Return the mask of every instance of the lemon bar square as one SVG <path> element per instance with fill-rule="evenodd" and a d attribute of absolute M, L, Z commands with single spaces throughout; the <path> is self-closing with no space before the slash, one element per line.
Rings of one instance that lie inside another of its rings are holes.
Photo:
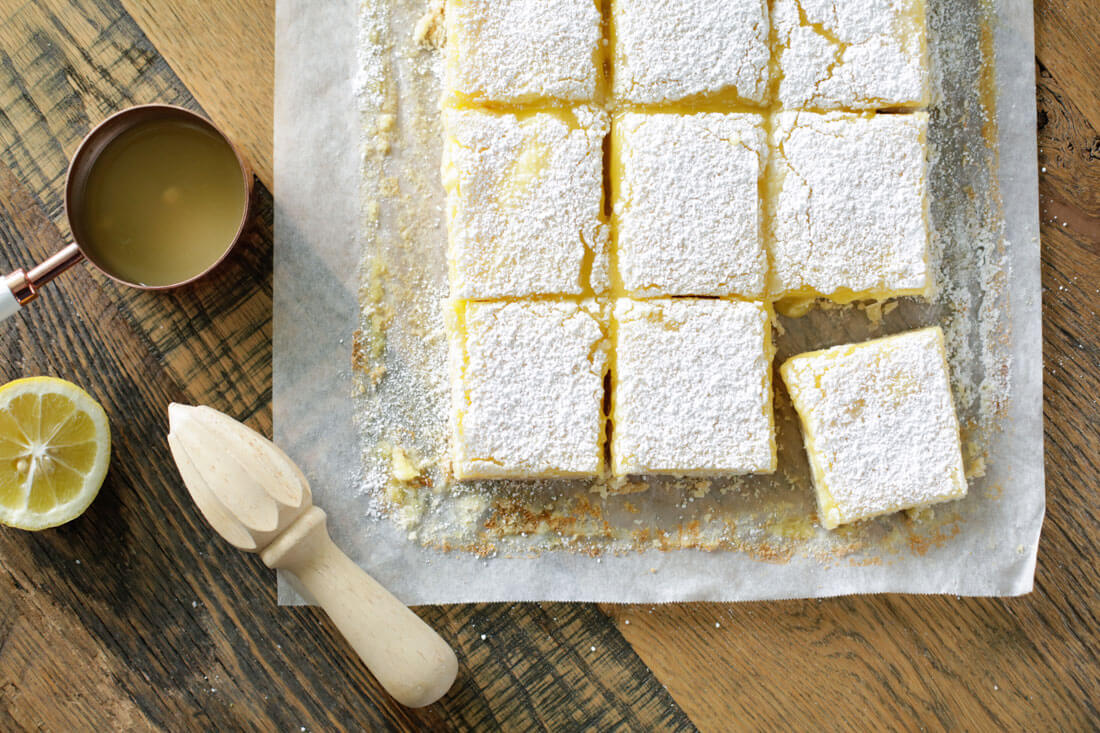
<path fill-rule="evenodd" d="M 771 265 L 769 288 L 774 297 L 826 297 L 840 302 L 928 294 L 931 286 L 929 255 L 929 207 L 926 145 L 928 113 L 862 115 L 834 112 L 823 114 L 787 111 L 776 114 L 770 187 Z"/>
<path fill-rule="evenodd" d="M 612 370 L 611 445 L 612 470 L 615 475 L 644 474 L 700 475 L 766 473 L 776 469 L 771 373 L 771 315 L 763 303 L 713 299 L 657 299 L 644 301 L 617 299 L 614 306 L 615 363 Z"/>
<path fill-rule="evenodd" d="M 779 100 L 783 108 L 826 110 L 836 109 L 861 110 L 927 107 L 930 95 L 924 0 L 775 0 L 773 11 L 780 77 Z"/>
<path fill-rule="evenodd" d="M 603 70 L 602 21 L 597 0 L 447 0 L 445 8 L 446 42 L 445 95 L 460 103 L 479 103 L 527 104 L 537 102 L 593 102 L 601 83 Z"/>
<path fill-rule="evenodd" d="M 625 291 L 633 296 L 674 295 L 763 297 L 766 285 L 767 259 L 761 235 L 760 183 L 767 155 L 762 115 L 703 113 L 689 115 L 624 113 L 612 120 L 611 186 L 613 205 L 613 235 L 618 269 Z"/>
<path fill-rule="evenodd" d="M 501 478 L 524 479 L 596 476 L 602 469 L 605 432 L 603 405 L 604 381 L 607 365 L 608 341 L 598 305 L 593 301 L 571 302 L 541 301 L 481 302 L 450 301 L 447 310 L 451 368 L 453 473 L 457 479 Z"/>
<path fill-rule="evenodd" d="M 610 128 L 605 113 L 586 106 L 569 110 L 517 113 L 499 113 L 479 110 L 449 109 L 444 111 L 445 138 L 441 169 L 447 196 L 450 284 L 452 297 L 478 299 L 549 295 L 599 293 L 608 285 L 608 228 L 603 215 L 603 143 Z"/>
<path fill-rule="evenodd" d="M 768 6 L 766 0 L 683 0 L 674 3 L 663 0 L 611 0 L 610 29 L 612 92 L 617 101 L 634 104 L 660 104 L 684 100 L 717 99 L 760 106 L 767 103 L 770 55 Z"/>
<path fill-rule="evenodd" d="M 802 424 L 804 440 L 811 465 L 821 524 L 829 529 L 854 521 L 964 497 L 967 491 L 961 454 L 958 424 L 952 396 L 942 330 L 933 327 L 857 344 L 844 345 L 792 357 L 779 368 Z"/>

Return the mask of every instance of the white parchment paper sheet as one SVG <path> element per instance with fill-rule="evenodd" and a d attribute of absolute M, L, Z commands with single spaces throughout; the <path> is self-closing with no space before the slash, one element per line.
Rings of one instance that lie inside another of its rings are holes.
<path fill-rule="evenodd" d="M 727 601 L 888 592 L 1012 595 L 1030 591 L 1044 506 L 1041 393 L 1041 332 L 1032 11 L 1030 0 L 1001 0 L 995 32 L 1000 184 L 1008 259 L 1011 392 L 1002 426 L 990 448 L 982 486 L 999 487 L 999 499 L 982 503 L 982 515 L 965 522 L 959 535 L 919 553 L 903 553 L 885 564 L 822 561 L 796 556 L 778 565 L 736 551 L 654 551 L 596 558 L 569 552 L 546 552 L 537 557 L 489 558 L 428 550 L 413 542 L 387 518 L 368 511 L 360 473 L 361 451 L 352 402 L 351 343 L 359 321 L 358 274 L 362 242 L 359 229 L 360 119 L 356 101 L 358 3 L 354 0 L 279 0 L 276 11 L 274 402 L 275 439 L 299 463 L 312 484 L 316 504 L 327 511 L 334 541 L 399 597 L 410 604 L 491 601 L 558 600 L 624 602 Z M 280 603 L 300 602 L 284 582 L 280 582 Z"/>

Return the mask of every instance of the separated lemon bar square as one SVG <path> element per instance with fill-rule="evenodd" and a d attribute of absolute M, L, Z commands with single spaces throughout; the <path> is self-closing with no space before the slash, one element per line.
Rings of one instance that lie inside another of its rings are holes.
<path fill-rule="evenodd" d="M 659 299 L 644 301 L 618 299 L 614 307 L 615 362 L 612 370 L 611 451 L 612 468 L 615 475 L 642 474 L 697 475 L 763 473 L 776 469 L 771 376 L 771 321 L 768 307 L 759 303 L 712 299 Z"/>
<path fill-rule="evenodd" d="M 603 66 L 601 13 L 597 0 L 447 0 L 445 9 L 446 45 L 445 95 L 459 103 L 485 103 L 525 104 L 551 101 L 573 103 L 593 101 L 602 82 Z"/>
<path fill-rule="evenodd" d="M 942 331 L 934 327 L 871 341 L 802 354 L 786 361 L 779 370 L 802 422 L 804 440 L 812 470 L 822 526 L 831 529 L 850 522 L 963 497 L 967 490 L 960 448 L 959 431 L 950 385 Z"/>
<path fill-rule="evenodd" d="M 776 114 L 769 198 L 771 242 L 770 289 L 774 298 L 825 297 L 842 302 L 858 299 L 880 299 L 905 295 L 927 295 L 931 286 L 929 258 L 929 208 L 926 143 L 928 120 L 926 112 L 865 116 L 837 112 L 822 114 L 789 111 Z"/>
<path fill-rule="evenodd" d="M 682 0 L 678 2 L 663 0 L 611 0 L 610 32 L 613 97 L 623 104 L 658 104 L 687 100 L 707 99 L 761 105 L 766 104 L 769 81 L 769 20 L 766 0 Z"/>
<path fill-rule="evenodd" d="M 594 302 L 515 301 L 509 303 L 449 301 L 446 310 L 451 362 L 453 472 L 457 479 L 500 478 L 522 479 L 596 476 L 602 469 L 605 432 L 603 402 L 608 343 L 598 308 Z"/>
<path fill-rule="evenodd" d="M 484 299 L 538 295 L 601 293 L 607 287 L 607 226 L 603 216 L 603 143 L 610 127 L 606 114 L 585 106 L 573 109 L 514 114 L 452 108 L 444 111 L 445 139 L 442 160 L 443 180 L 447 195 L 450 284 L 452 297 Z"/>
<path fill-rule="evenodd" d="M 613 206 L 613 234 L 619 272 L 624 289 L 633 296 L 672 295 L 734 296 L 761 299 L 766 287 L 767 258 L 761 235 L 760 183 L 767 155 L 762 115 L 702 113 L 688 115 L 624 113 L 613 118 L 610 175 Z"/>
<path fill-rule="evenodd" d="M 927 58 L 925 0 L 775 0 L 773 11 L 779 72 L 779 101 L 784 108 L 825 110 L 832 109 L 864 110 L 924 107 L 929 103 L 929 75 Z"/>

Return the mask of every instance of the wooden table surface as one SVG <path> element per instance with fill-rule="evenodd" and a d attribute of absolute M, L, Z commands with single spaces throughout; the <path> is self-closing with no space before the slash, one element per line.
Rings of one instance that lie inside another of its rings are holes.
<path fill-rule="evenodd" d="M 212 277 L 196 286 L 160 295 L 121 288 L 86 266 L 65 275 L 28 311 L 0 328 L 0 381 L 43 373 L 72 379 L 103 401 L 115 435 L 113 466 L 101 494 L 84 517 L 59 529 L 37 533 L 0 529 L 0 729 L 87 730 L 290 730 L 458 728 L 688 730 L 884 727 L 983 730 L 1083 729 L 1100 727 L 1100 526 L 1097 430 L 1100 424 L 1100 147 L 1100 7 L 1091 0 L 1036 0 L 1044 323 L 1047 511 L 1034 593 L 1014 600 L 889 596 L 763 603 L 644 606 L 565 604 L 458 605 L 417 610 L 455 645 L 461 661 L 460 684 L 439 705 L 411 712 L 389 700 L 317 610 L 277 608 L 272 572 L 214 536 L 196 511 L 173 469 L 164 439 L 168 401 L 211 404 L 271 434 L 271 393 L 273 0 L 0 0 L 0 270 L 32 264 L 69 241 L 61 199 L 67 159 L 90 126 L 123 106 L 159 100 L 203 110 L 243 145 L 258 171 L 258 201 L 246 245 Z"/>

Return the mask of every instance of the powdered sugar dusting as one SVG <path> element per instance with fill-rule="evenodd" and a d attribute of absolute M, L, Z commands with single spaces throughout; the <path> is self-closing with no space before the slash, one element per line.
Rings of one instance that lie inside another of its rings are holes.
<path fill-rule="evenodd" d="M 738 301 L 684 299 L 640 301 L 620 299 L 615 302 L 616 355 L 611 456 L 615 474 L 664 473 L 691 475 L 767 472 L 775 469 L 772 412 L 770 322 L 768 310 L 761 304 Z"/>
<path fill-rule="evenodd" d="M 596 0 L 539 0 L 524 2 L 497 0 L 451 0 L 446 6 L 447 42 L 447 94 L 471 101 L 520 103 L 536 101 L 561 100 L 575 102 L 592 101 L 597 91 L 597 82 L 602 70 L 596 65 L 601 41 L 601 18 Z"/>
<path fill-rule="evenodd" d="M 929 279 L 928 253 L 926 136 L 928 121 L 927 114 L 859 116 L 845 113 L 822 114 L 786 111 L 776 115 L 773 185 L 776 189 L 772 219 L 772 256 L 771 289 L 774 294 L 809 292 L 828 296 L 889 297 L 926 291 Z"/>
<path fill-rule="evenodd" d="M 442 158 L 443 177 L 448 196 L 451 295 L 461 298 L 517 297 L 548 294 L 577 294 L 602 291 L 606 287 L 607 227 L 602 218 L 603 186 L 603 140 L 610 127 L 605 113 L 584 106 L 567 113 L 514 114 L 450 109 L 443 113 L 446 137 Z"/>
<path fill-rule="evenodd" d="M 663 0 L 611 0 L 611 18 L 613 38 L 612 75 L 613 95 L 619 100 L 631 103 L 662 103 L 703 95 L 729 94 L 749 103 L 764 104 L 767 100 L 770 52 L 768 47 L 769 27 L 766 0 L 680 0 L 674 3 Z"/>
<path fill-rule="evenodd" d="M 534 301 L 530 302 L 459 304 L 465 311 L 454 338 L 463 340 L 456 350 L 454 405 L 454 472 L 459 479 L 490 478 L 527 478 L 596 475 L 602 465 L 602 398 L 608 346 L 594 303 L 586 305 L 563 302 Z"/>
<path fill-rule="evenodd" d="M 807 450 L 815 467 L 822 522 L 826 527 L 963 497 L 967 488 L 959 445 L 958 428 L 945 359 L 942 330 L 933 327 L 874 341 L 792 357 L 780 369 L 803 424 Z"/>
<path fill-rule="evenodd" d="M 614 208 L 618 268 L 626 291 L 638 295 L 736 295 L 748 298 L 763 297 L 768 263 L 761 236 L 761 206 L 758 187 L 768 153 L 761 115 L 705 113 L 690 115 L 625 113 L 613 121 L 621 186 Z"/>

